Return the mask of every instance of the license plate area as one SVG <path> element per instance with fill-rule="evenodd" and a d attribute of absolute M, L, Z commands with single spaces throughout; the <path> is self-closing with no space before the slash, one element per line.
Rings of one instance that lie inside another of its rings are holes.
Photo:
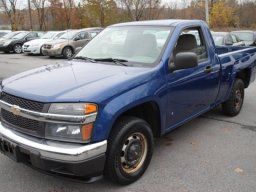
<path fill-rule="evenodd" d="M 11 159 L 15 161 L 18 161 L 18 148 L 17 144 L 14 143 L 4 138 L 0 138 L 0 152 L 7 156 Z"/>

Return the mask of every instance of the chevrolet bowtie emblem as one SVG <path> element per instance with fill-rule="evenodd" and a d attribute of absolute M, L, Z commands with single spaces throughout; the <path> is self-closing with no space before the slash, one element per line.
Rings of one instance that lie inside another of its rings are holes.
<path fill-rule="evenodd" d="M 14 115 L 18 116 L 20 113 L 20 107 L 16 105 L 13 105 L 10 110 L 10 112 Z"/>

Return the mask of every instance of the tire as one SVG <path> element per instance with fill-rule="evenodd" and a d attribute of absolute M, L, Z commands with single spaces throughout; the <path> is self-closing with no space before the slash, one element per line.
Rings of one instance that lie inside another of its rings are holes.
<path fill-rule="evenodd" d="M 22 46 L 19 44 L 15 44 L 13 47 L 13 49 L 14 53 L 18 54 L 22 53 Z"/>
<path fill-rule="evenodd" d="M 135 181 L 141 177 L 146 170 L 151 160 L 153 152 L 153 136 L 152 131 L 149 124 L 143 120 L 135 117 L 130 117 L 122 117 L 115 125 L 108 141 L 108 147 L 107 151 L 105 168 L 104 173 L 105 177 L 110 180 L 121 185 L 126 185 L 131 183 Z"/>
<path fill-rule="evenodd" d="M 240 79 L 236 79 L 231 92 L 230 96 L 228 100 L 222 104 L 222 110 L 225 115 L 230 116 L 234 116 L 238 115 L 242 108 L 244 99 L 244 82 Z"/>
<path fill-rule="evenodd" d="M 43 52 L 42 48 L 44 47 L 42 46 L 41 45 L 40 52 L 41 57 L 42 56 L 46 56 Z"/>
<path fill-rule="evenodd" d="M 73 51 L 71 47 L 65 47 L 63 51 L 63 55 L 65 59 L 68 59 L 72 57 L 73 55 Z"/>

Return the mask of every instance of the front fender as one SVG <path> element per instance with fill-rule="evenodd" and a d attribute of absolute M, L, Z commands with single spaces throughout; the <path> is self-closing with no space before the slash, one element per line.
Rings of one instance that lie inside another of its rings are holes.
<path fill-rule="evenodd" d="M 122 114 L 128 110 L 133 108 L 141 104 L 151 101 L 155 102 L 158 106 L 160 111 L 161 112 L 166 101 L 164 92 L 164 87 L 165 83 L 159 79 L 155 81 L 151 81 L 139 86 L 132 89 L 116 97 L 111 100 L 100 110 L 95 123 L 93 132 L 93 136 L 92 141 L 94 142 L 103 140 L 108 138 L 112 128 L 118 117 Z M 163 89 L 159 89 L 160 86 Z M 162 114 L 161 117 L 162 119 Z"/>

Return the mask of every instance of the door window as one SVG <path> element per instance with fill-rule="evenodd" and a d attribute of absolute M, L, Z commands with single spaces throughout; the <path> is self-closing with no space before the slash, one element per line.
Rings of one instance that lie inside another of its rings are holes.
<path fill-rule="evenodd" d="M 205 44 L 205 40 L 201 29 L 200 27 L 194 27 L 192 28 L 188 28 L 182 31 L 182 32 L 179 37 L 173 52 L 174 59 L 178 53 L 185 52 L 193 52 L 197 55 L 199 63 L 208 59 L 208 55 L 207 48 Z"/>

